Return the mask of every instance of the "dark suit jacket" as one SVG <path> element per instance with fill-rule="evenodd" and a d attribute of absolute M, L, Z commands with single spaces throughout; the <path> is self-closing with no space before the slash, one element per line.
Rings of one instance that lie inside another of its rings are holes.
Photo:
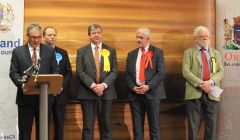
<path fill-rule="evenodd" d="M 79 81 L 78 91 L 77 96 L 78 99 L 83 99 L 92 100 L 97 98 L 99 96 L 96 96 L 90 88 L 92 83 L 96 82 L 96 68 L 93 54 L 92 49 L 90 44 L 88 44 L 88 45 L 82 48 L 78 49 L 77 53 L 76 66 L 76 74 Z M 105 72 L 103 69 L 103 64 L 104 59 L 102 55 L 101 57 L 100 68 L 100 83 L 106 83 L 108 87 L 104 92 L 103 96 L 101 96 L 101 99 L 106 100 L 111 100 L 116 98 L 117 97 L 114 82 L 115 78 L 116 80 L 118 68 L 116 56 L 116 50 L 103 44 L 101 49 L 107 49 L 110 53 L 109 57 L 110 67 L 110 72 Z"/>
<path fill-rule="evenodd" d="M 164 61 L 163 52 L 162 50 L 151 45 L 150 44 L 148 52 L 149 51 L 151 51 L 153 52 L 153 56 L 151 60 L 152 60 L 153 68 L 151 69 L 149 64 L 145 70 L 145 81 L 146 85 L 149 85 L 150 89 L 146 94 L 146 98 L 150 100 L 155 100 L 162 99 L 166 97 L 164 87 L 163 82 L 165 75 L 165 65 Z M 125 69 L 127 83 L 129 88 L 130 88 L 130 92 L 128 97 L 130 101 L 133 101 L 137 96 L 137 95 L 133 90 L 134 87 L 137 86 L 136 81 L 136 64 L 139 48 L 136 48 L 136 49 L 128 53 L 126 65 L 126 71 Z"/>
<path fill-rule="evenodd" d="M 12 55 L 10 69 L 10 77 L 13 82 L 17 87 L 17 93 L 16 104 L 21 105 L 34 105 L 38 106 L 39 104 L 39 95 L 24 95 L 23 92 L 22 87 L 22 83 L 18 81 L 21 77 L 22 76 L 24 71 L 29 68 L 32 64 L 31 53 L 30 55 L 28 43 L 24 45 L 19 47 L 18 47 L 13 50 Z M 58 73 L 58 66 L 55 57 L 54 49 L 50 47 L 43 44 L 40 44 L 40 57 L 41 57 L 39 74 L 47 74 Z M 53 96 L 49 94 L 49 98 L 48 102 L 50 103 L 53 102 Z"/>
<path fill-rule="evenodd" d="M 63 90 L 60 94 L 55 97 L 55 100 L 57 104 L 64 104 L 66 103 L 67 93 L 69 91 L 69 87 L 72 76 L 72 71 L 70 62 L 67 51 L 58 47 L 55 47 L 55 51 L 56 53 L 60 53 L 62 57 L 62 59 L 59 63 L 59 75 L 60 73 L 63 77 L 63 82 L 62 84 Z"/>

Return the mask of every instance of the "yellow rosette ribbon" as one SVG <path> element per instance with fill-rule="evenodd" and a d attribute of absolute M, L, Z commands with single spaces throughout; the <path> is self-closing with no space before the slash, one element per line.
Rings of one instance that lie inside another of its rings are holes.
<path fill-rule="evenodd" d="M 110 52 L 106 49 L 102 49 L 101 52 L 102 57 L 103 55 L 104 61 L 104 70 L 105 72 L 109 72 L 110 70 L 110 65 L 109 58 L 108 58 L 110 54 Z"/>
<path fill-rule="evenodd" d="M 212 73 L 216 73 L 216 58 L 212 57 L 211 56 L 212 68 Z"/>

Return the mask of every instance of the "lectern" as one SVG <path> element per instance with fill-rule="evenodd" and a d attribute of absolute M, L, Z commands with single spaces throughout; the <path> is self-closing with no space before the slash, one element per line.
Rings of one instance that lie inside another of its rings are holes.
<path fill-rule="evenodd" d="M 39 108 L 40 106 L 39 113 L 39 122 L 40 128 L 39 132 L 40 140 L 47 140 L 48 138 L 48 94 L 52 94 L 57 95 L 61 93 L 62 82 L 63 80 L 63 76 L 59 74 L 41 74 L 37 75 L 32 75 L 25 84 L 25 89 L 24 94 L 27 95 L 33 95 L 40 94 L 40 103 Z"/>

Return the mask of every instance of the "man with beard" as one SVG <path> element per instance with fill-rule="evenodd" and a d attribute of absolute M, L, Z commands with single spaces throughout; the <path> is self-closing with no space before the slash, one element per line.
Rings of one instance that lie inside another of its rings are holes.
<path fill-rule="evenodd" d="M 220 86 L 220 81 L 223 77 L 224 72 L 222 64 L 221 57 L 220 53 L 216 49 L 209 47 L 209 31 L 206 27 L 200 26 L 195 28 L 193 33 L 195 41 L 196 41 L 196 45 L 191 48 L 187 49 L 184 53 L 183 63 L 182 68 L 183 75 L 186 80 L 185 101 L 186 99 L 186 109 L 188 120 L 188 140 L 198 140 L 198 131 L 200 123 L 201 117 L 203 116 L 205 123 L 205 133 L 204 140 L 216 140 L 216 124 L 217 118 L 218 102 L 220 101 L 220 97 L 216 97 L 211 94 L 211 89 L 212 91 L 213 86 Z"/>

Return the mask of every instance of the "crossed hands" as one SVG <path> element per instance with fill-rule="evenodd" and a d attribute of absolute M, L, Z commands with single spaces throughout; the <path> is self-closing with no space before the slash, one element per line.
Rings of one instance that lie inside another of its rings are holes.
<path fill-rule="evenodd" d="M 92 88 L 92 89 L 97 96 L 102 96 L 104 92 L 105 88 L 106 87 L 102 84 L 95 84 Z"/>
<path fill-rule="evenodd" d="M 210 93 L 211 91 L 211 82 L 209 81 L 201 81 L 199 85 L 200 88 L 206 93 Z"/>
<path fill-rule="evenodd" d="M 135 86 L 133 89 L 133 91 L 137 94 L 144 94 L 150 89 L 148 85 L 143 85 L 139 86 Z"/>

